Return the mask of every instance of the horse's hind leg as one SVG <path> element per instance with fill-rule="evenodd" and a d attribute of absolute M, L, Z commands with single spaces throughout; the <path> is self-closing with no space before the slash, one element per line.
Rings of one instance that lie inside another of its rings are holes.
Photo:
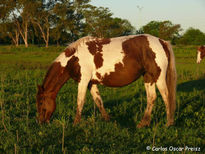
<path fill-rule="evenodd" d="M 152 109 L 154 105 L 154 101 L 155 101 L 157 96 L 156 95 L 155 83 L 145 83 L 145 86 L 147 98 L 147 106 L 143 117 L 141 121 L 137 126 L 139 128 L 146 126 L 149 126 L 150 124 L 151 119 L 151 115 Z"/>
<path fill-rule="evenodd" d="M 168 91 L 167 85 L 166 82 L 165 77 L 163 78 L 159 78 L 159 79 L 156 84 L 157 84 L 157 86 L 162 97 L 166 107 L 167 121 L 167 126 L 173 125 L 174 121 L 174 120 L 171 116 L 170 108 L 169 104 Z"/>
<path fill-rule="evenodd" d="M 89 85 L 90 92 L 92 96 L 94 101 L 99 109 L 101 113 L 103 118 L 107 121 L 110 119 L 109 116 L 104 108 L 102 99 L 101 98 L 99 91 L 96 84 L 91 84 L 93 85 Z"/>

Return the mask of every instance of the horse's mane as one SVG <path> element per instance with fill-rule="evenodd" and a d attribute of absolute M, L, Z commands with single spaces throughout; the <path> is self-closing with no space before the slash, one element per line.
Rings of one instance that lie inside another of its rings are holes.
<path fill-rule="evenodd" d="M 77 49 L 77 47 L 83 44 L 88 41 L 90 41 L 94 39 L 96 39 L 96 37 L 88 36 L 84 36 L 86 37 L 83 37 L 74 42 L 70 44 L 69 44 L 67 48 L 72 48 Z"/>

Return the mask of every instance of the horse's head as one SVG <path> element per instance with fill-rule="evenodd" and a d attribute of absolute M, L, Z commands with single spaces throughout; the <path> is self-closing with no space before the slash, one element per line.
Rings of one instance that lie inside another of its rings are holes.
<path fill-rule="evenodd" d="M 43 87 L 38 85 L 38 90 L 36 98 L 36 103 L 38 115 L 37 120 L 38 118 L 38 122 L 42 123 L 47 122 L 48 124 L 50 119 L 52 115 L 52 114 L 55 110 L 56 106 L 55 99 L 55 97 L 53 97 L 52 93 L 45 93 Z"/>
<path fill-rule="evenodd" d="M 199 48 L 198 46 L 197 53 L 197 63 L 199 64 L 201 61 L 205 56 L 205 46 L 200 46 Z"/>

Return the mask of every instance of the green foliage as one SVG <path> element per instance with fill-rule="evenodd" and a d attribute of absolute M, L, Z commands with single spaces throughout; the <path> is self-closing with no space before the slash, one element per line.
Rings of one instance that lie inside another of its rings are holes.
<path fill-rule="evenodd" d="M 188 45 L 204 45 L 205 43 L 205 33 L 201 32 L 199 29 L 189 28 L 179 40 L 178 42 L 179 44 Z"/>
<path fill-rule="evenodd" d="M 146 33 L 156 36 L 165 40 L 169 40 L 173 41 L 176 37 L 179 37 L 179 33 L 181 30 L 180 25 L 178 24 L 174 24 L 170 21 L 152 21 L 150 22 L 146 25 L 141 28 L 141 32 L 142 30 L 145 34 Z"/>
<path fill-rule="evenodd" d="M 133 33 L 134 27 L 128 22 L 130 21 L 118 18 L 113 18 L 112 14 L 108 8 L 98 7 L 93 6 L 89 4 L 90 0 L 77 0 L 73 1 L 67 0 L 44 0 L 46 1 L 37 0 L 33 1 L 33 0 L 8 0 L 0 2 L 0 39 L 5 39 L 0 41 L 0 43 L 6 42 L 9 43 L 11 42 L 17 46 L 19 45 L 20 39 L 24 41 L 26 46 L 28 46 L 28 43 L 37 44 L 41 44 L 45 43 L 47 48 L 49 44 L 57 43 L 57 45 L 75 41 L 76 40 L 83 36 L 90 35 L 101 37 L 112 37 L 126 35 Z"/>
<path fill-rule="evenodd" d="M 147 33 L 153 35 L 157 37 L 159 37 L 159 27 L 161 22 L 154 21 L 150 21 L 149 23 L 141 28 L 142 30 L 140 31 L 144 31 L 142 32 Z"/>
<path fill-rule="evenodd" d="M 94 7 L 93 6 L 84 11 L 83 14 L 85 17 L 86 23 L 85 32 L 90 35 L 99 37 L 103 37 L 107 38 L 120 36 L 124 35 L 128 35 L 132 33 L 134 29 L 134 28 L 129 22 L 129 21 L 118 18 L 114 18 L 113 19 L 112 14 L 108 8 L 98 7 L 100 8 Z"/>
<path fill-rule="evenodd" d="M 186 147 L 200 147 L 201 153 L 205 152 L 205 108 L 204 104 L 205 100 L 205 83 L 204 74 L 205 60 L 199 65 L 196 64 L 196 46 L 178 46 L 174 47 L 178 77 L 177 98 L 177 107 L 175 117 L 175 125 L 169 128 L 165 127 L 166 121 L 166 117 L 165 106 L 159 92 L 156 93 L 158 97 L 155 103 L 152 115 L 152 119 L 150 127 L 139 129 L 136 126 L 143 116 L 146 105 L 146 95 L 143 80 L 140 79 L 126 87 L 118 88 L 111 88 L 99 86 L 100 93 L 104 101 L 104 105 L 111 117 L 111 122 L 105 122 L 103 121 L 99 112 L 93 105 L 93 101 L 88 91 L 86 98 L 86 102 L 83 110 L 81 123 L 77 126 L 72 125 L 76 110 L 77 84 L 70 79 L 60 91 L 57 98 L 57 107 L 50 124 L 40 125 L 36 123 L 36 109 L 35 98 L 37 89 L 36 85 L 41 83 L 50 64 L 56 57 L 64 47 L 57 47 L 41 48 L 33 46 L 28 48 L 20 47 L 0 46 L 0 117 L 1 121 L 0 126 L 0 153 L 92 153 L 134 153 L 143 152 L 147 153 L 146 146 L 155 147 Z"/>

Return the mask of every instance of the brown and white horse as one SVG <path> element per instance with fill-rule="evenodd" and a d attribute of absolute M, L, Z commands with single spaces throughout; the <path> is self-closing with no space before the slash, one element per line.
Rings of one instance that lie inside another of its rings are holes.
<path fill-rule="evenodd" d="M 96 84 L 101 84 L 110 87 L 120 87 L 125 86 L 135 81 L 141 76 L 143 76 L 144 80 L 147 97 L 147 105 L 144 116 L 138 126 L 139 127 L 149 126 L 151 118 L 151 114 L 156 96 L 155 84 L 157 86 L 161 94 L 166 107 L 167 119 L 167 126 L 174 124 L 174 115 L 176 104 L 176 73 L 174 53 L 170 44 L 165 41 L 150 35 L 145 34 L 143 35 L 134 35 L 111 38 L 104 38 L 84 37 L 69 45 L 55 60 L 50 67 L 41 86 L 38 86 L 37 103 L 38 119 L 40 123 L 45 122 L 49 122 L 52 114 L 55 110 L 56 104 L 55 100 L 58 92 L 67 80 L 71 78 L 78 82 L 77 109 L 74 124 L 76 124 L 80 122 L 83 107 L 85 100 L 86 91 L 89 89 L 94 101 L 98 107 L 104 119 L 109 121 L 109 116 L 104 108 L 102 99 Z"/>
<path fill-rule="evenodd" d="M 205 56 L 205 45 L 203 46 L 198 47 L 197 52 L 197 63 L 199 64 L 201 61 Z"/>

